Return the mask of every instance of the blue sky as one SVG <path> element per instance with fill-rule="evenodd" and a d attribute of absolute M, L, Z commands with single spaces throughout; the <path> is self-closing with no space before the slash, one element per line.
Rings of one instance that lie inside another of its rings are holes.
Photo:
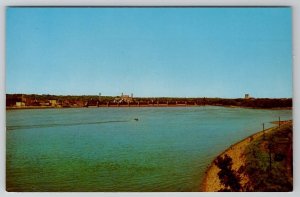
<path fill-rule="evenodd" d="M 143 97 L 153 96 L 196 97 L 214 97 L 237 98 L 247 93 L 255 97 L 292 97 L 292 24 L 290 8 L 7 8 L 6 13 L 6 93 L 25 93 L 71 95 L 96 95 L 100 92 L 104 95 L 118 95 L 122 92 Z"/>

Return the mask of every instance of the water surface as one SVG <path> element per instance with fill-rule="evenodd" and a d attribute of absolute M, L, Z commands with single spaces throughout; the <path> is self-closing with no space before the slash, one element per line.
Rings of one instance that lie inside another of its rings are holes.
<path fill-rule="evenodd" d="M 6 134 L 7 142 L 6 148 L 7 156 L 7 190 L 12 191 L 199 191 L 204 172 L 207 167 L 216 155 L 232 144 L 262 129 L 262 123 L 266 123 L 265 127 L 271 127 L 270 121 L 278 120 L 278 115 L 283 120 L 292 119 L 292 110 L 265 110 L 206 106 L 205 107 L 143 108 L 95 108 L 59 109 L 7 110 L 7 130 Z M 138 117 L 139 121 L 133 119 Z"/>

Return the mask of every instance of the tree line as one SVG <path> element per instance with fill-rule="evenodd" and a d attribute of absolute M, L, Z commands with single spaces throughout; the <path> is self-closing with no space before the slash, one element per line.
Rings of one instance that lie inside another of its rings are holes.
<path fill-rule="evenodd" d="M 187 98 L 165 97 L 136 97 L 129 103 L 132 105 L 136 105 L 138 104 L 143 105 L 160 104 L 177 105 L 181 104 L 186 105 L 204 105 L 227 106 L 247 107 L 251 108 L 288 108 L 292 107 L 292 98 L 253 98 L 249 99 L 239 98 L 230 99 L 226 98 L 208 98 L 204 97 L 198 98 Z M 33 94 L 6 94 L 6 106 L 13 106 L 17 102 L 22 102 L 22 100 L 42 102 L 43 101 L 52 100 L 56 100 L 59 102 L 65 102 L 74 103 L 78 102 L 87 103 L 90 105 L 95 105 L 114 104 L 115 99 L 120 97 L 107 96 L 85 95 L 76 96 L 72 95 L 53 95 L 45 94 L 41 95 Z M 126 101 L 125 103 L 120 104 L 127 105 Z"/>

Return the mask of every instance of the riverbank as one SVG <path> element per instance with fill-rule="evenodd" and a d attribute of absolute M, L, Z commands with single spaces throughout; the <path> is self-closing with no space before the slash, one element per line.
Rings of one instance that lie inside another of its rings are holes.
<path fill-rule="evenodd" d="M 201 190 L 205 192 L 213 192 L 222 190 L 224 187 L 219 178 L 218 173 L 220 172 L 220 168 L 216 164 L 217 158 L 224 158 L 227 154 L 232 160 L 232 165 L 231 169 L 238 174 L 240 181 L 240 185 L 245 191 L 249 191 L 249 188 L 251 188 L 251 184 L 249 185 L 251 182 L 246 172 L 245 167 L 250 157 L 246 155 L 250 152 L 248 147 L 253 146 L 253 142 L 255 142 L 257 147 L 264 147 L 268 142 L 261 140 L 264 136 L 269 135 L 274 132 L 278 132 L 280 130 L 277 126 L 268 129 L 264 131 L 261 131 L 242 140 L 231 146 L 223 152 L 217 157 L 215 158 L 206 171 L 201 187 Z M 289 126 L 292 125 L 292 121 L 281 121 L 280 124 L 282 129 L 285 125 Z M 273 122 L 274 124 L 278 124 L 278 120 L 277 122 Z M 261 148 L 264 149 L 266 148 Z"/>
<path fill-rule="evenodd" d="M 292 110 L 292 107 L 272 108 L 256 108 L 250 107 L 236 106 L 232 106 L 212 105 L 197 105 L 173 104 L 159 104 L 139 105 L 110 105 L 91 106 L 87 107 L 75 106 L 65 107 L 45 106 L 34 106 L 10 107 L 6 107 L 6 110 L 14 110 L 33 109 L 58 109 L 77 108 L 124 108 L 143 107 L 150 107 L 148 108 L 155 107 L 197 107 L 214 106 L 218 107 L 235 108 L 255 109 L 266 110 Z"/>

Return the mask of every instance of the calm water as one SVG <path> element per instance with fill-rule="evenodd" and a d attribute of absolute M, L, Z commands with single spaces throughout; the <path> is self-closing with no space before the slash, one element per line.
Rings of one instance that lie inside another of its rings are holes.
<path fill-rule="evenodd" d="M 232 144 L 262 129 L 262 123 L 277 120 L 279 115 L 282 120 L 292 119 L 292 110 L 259 110 L 234 108 L 212 107 L 156 108 L 90 108 L 68 109 L 18 110 L 7 111 L 7 189 L 15 191 L 199 191 L 204 172 L 207 167 L 216 155 Z M 134 121 L 137 116 L 140 121 Z M 267 128 L 273 125 L 266 124 Z"/>

